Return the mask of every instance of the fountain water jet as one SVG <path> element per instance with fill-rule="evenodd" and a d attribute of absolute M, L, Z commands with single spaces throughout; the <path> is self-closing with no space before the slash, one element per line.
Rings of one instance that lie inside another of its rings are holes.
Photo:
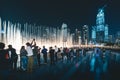
<path fill-rule="evenodd" d="M 2 21 L 0 17 L 0 42 L 4 42 L 6 45 L 6 49 L 9 44 L 13 45 L 14 49 L 15 47 L 18 52 L 17 52 L 19 55 L 19 51 L 22 45 L 25 45 L 26 42 L 31 42 L 34 37 L 36 40 L 37 45 L 41 47 L 44 45 L 47 47 L 58 45 L 56 46 L 61 47 L 65 46 L 63 44 L 64 38 L 66 41 L 66 47 L 71 47 L 72 45 L 72 37 L 70 33 L 70 31 L 68 31 L 67 24 L 63 23 L 62 26 L 62 27 L 60 30 L 59 27 L 56 28 L 44 26 L 37 26 L 34 24 L 35 25 L 29 24 L 28 23 L 21 25 L 23 24 L 17 23 L 13 24 L 12 22 L 8 21 Z M 67 29 L 63 29 L 64 25 L 66 28 Z"/>

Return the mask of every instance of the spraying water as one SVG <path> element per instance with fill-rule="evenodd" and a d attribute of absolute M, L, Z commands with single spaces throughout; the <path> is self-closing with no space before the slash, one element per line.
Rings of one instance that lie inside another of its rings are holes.
<path fill-rule="evenodd" d="M 13 24 L 12 22 L 8 21 L 2 21 L 0 17 L 0 42 L 4 42 L 6 45 L 6 49 L 9 44 L 10 44 L 15 48 L 17 49 L 15 50 L 19 51 L 22 45 L 26 46 L 25 45 L 26 42 L 31 42 L 33 38 L 35 38 L 37 45 L 37 46 L 42 47 L 44 44 L 47 48 L 48 47 L 56 45 L 59 47 L 63 47 L 63 42 L 65 38 L 66 41 L 66 45 L 64 46 L 68 47 L 72 46 L 72 36 L 68 30 L 67 29 L 67 24 L 63 23 L 62 26 L 62 28 L 56 27 L 56 28 L 44 26 L 37 26 L 35 23 L 34 25 L 26 23 L 27 24 L 23 24 L 17 23 Z M 66 29 L 63 28 L 65 25 Z M 68 37 L 65 37 L 66 36 Z"/>

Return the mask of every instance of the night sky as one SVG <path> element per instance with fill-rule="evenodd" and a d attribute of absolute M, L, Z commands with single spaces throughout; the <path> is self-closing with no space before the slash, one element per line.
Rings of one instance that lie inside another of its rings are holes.
<path fill-rule="evenodd" d="M 93 27 L 96 23 L 96 16 L 98 9 L 104 6 L 105 5 L 107 5 L 107 7 L 105 7 L 105 20 L 107 25 L 108 23 L 109 27 L 109 32 L 110 34 L 114 34 L 116 31 L 120 30 L 120 1 L 118 0 L 0 0 L 0 15 L 3 21 L 4 20 L 9 20 L 13 22 L 18 22 L 23 23 L 27 22 L 31 24 L 43 25 L 50 26 L 58 27 L 62 25 L 63 22 L 67 23 L 69 28 L 72 29 L 78 28 L 79 29 L 85 24 L 91 27 L 92 25 Z"/>

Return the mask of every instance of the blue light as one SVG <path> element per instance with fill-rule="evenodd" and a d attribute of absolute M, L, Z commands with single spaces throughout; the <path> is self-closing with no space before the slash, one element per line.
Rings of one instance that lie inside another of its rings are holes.
<path fill-rule="evenodd" d="M 5 33 L 4 30 L 1 30 L 0 33 Z"/>

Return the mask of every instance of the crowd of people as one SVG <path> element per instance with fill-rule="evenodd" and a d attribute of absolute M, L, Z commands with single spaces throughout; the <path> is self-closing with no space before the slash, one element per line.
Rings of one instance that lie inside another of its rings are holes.
<path fill-rule="evenodd" d="M 33 70 L 34 61 L 34 57 L 38 58 L 37 59 L 37 63 L 39 67 L 41 64 L 40 57 L 41 59 L 41 54 L 43 54 L 44 64 L 48 64 L 48 56 L 49 54 L 50 62 L 51 65 L 57 63 L 60 58 L 63 61 L 67 60 L 71 61 L 75 58 L 74 57 L 86 56 L 87 51 L 89 51 L 89 47 L 88 49 L 86 48 L 66 48 L 68 47 L 63 48 L 61 47 L 59 48 L 55 45 L 54 47 L 50 47 L 48 50 L 44 45 L 43 48 L 40 48 L 40 47 L 36 45 L 36 42 L 34 38 L 31 43 L 29 42 L 26 43 L 26 47 L 24 46 L 21 47 L 20 52 L 20 68 L 24 71 L 30 72 L 30 74 Z M 5 48 L 5 44 L 1 42 L 0 43 L 0 63 L 1 67 L 0 65 L 0 70 L 15 70 L 16 72 L 17 68 L 17 64 L 18 56 L 16 52 L 16 49 L 13 48 L 12 45 L 8 45 L 8 48 L 7 49 L 3 49 Z M 106 50 L 102 49 L 102 50 L 98 48 L 96 48 L 95 50 L 94 48 L 94 53 L 96 53 L 95 56 L 96 54 L 96 59 L 100 57 L 99 56 L 104 59 L 105 56 L 104 51 Z M 102 51 L 104 52 L 101 52 Z"/>
<path fill-rule="evenodd" d="M 16 52 L 16 49 L 13 48 L 12 45 L 8 45 L 8 47 L 9 48 L 5 49 L 4 50 L 5 44 L 0 42 L 0 66 L 1 64 L 0 69 L 2 70 L 6 69 L 15 70 L 17 69 L 17 64 L 18 56 Z"/>

